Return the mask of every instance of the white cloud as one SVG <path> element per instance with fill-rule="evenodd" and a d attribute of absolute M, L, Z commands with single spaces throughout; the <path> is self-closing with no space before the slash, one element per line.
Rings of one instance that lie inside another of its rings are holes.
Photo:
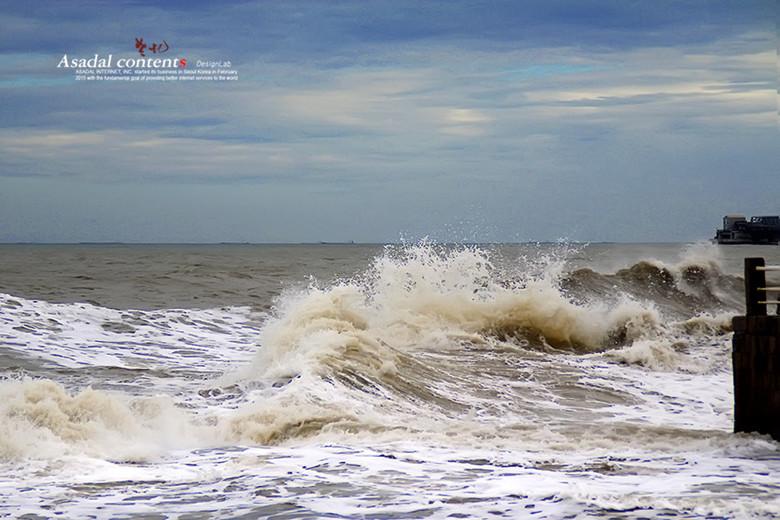
<path fill-rule="evenodd" d="M 270 93 L 277 103 L 274 103 L 279 109 L 304 122 L 321 122 L 340 125 L 371 126 L 378 130 L 387 125 L 395 124 L 398 118 L 397 101 L 410 93 L 430 86 L 430 80 L 426 79 L 421 71 L 353 71 L 349 70 L 336 75 L 333 84 L 320 89 L 306 87 L 287 93 Z"/>

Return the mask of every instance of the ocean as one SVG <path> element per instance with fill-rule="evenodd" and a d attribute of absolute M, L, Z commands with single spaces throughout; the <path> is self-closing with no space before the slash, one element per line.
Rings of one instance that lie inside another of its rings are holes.
<path fill-rule="evenodd" d="M 295 518 L 382 519 L 548 518 L 561 519 L 777 518 L 780 514 L 780 444 L 763 435 L 734 433 L 730 318 L 744 312 L 743 258 L 756 255 L 780 265 L 780 247 L 697 244 L 587 244 L 443 245 L 424 241 L 412 245 L 0 245 L 0 518 L 218 519 Z"/>

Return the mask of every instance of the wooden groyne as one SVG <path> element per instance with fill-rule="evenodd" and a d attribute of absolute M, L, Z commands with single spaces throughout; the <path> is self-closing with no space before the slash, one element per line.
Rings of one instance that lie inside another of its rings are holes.
<path fill-rule="evenodd" d="M 776 314 L 768 314 L 768 310 L 777 305 L 780 288 L 767 283 L 766 272 L 780 271 L 780 266 L 766 266 L 763 258 L 745 258 L 746 315 L 733 317 L 733 344 L 734 410 L 734 432 L 756 432 L 769 435 L 780 441 L 780 317 Z"/>

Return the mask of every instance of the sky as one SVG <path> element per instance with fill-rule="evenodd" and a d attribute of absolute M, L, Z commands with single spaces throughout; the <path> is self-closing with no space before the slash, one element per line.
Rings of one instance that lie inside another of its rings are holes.
<path fill-rule="evenodd" d="M 778 115 L 778 3 L 774 0 L 589 0 L 445 1 L 397 0 L 77 2 L 7 0 L 0 5 L 0 242 L 250 242 L 254 243 L 439 241 L 444 242 L 689 242 L 710 239 L 726 214 L 780 214 Z M 202 74 L 198 81 L 129 81 L 141 76 L 139 39 L 146 57 L 184 59 L 185 67 L 152 67 L 157 74 Z M 89 80 L 61 60 L 112 58 L 111 69 L 128 80 Z M 232 72 L 235 81 L 202 79 L 221 67 Z M 152 45 L 165 43 L 165 51 L 149 53 Z M 126 73 L 116 62 L 133 63 Z"/>

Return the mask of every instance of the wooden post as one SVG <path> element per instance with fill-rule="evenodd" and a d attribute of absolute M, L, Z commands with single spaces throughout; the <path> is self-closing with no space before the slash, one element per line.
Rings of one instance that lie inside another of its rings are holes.
<path fill-rule="evenodd" d="M 767 313 L 767 307 L 765 303 L 759 303 L 759 301 L 766 301 L 766 293 L 760 289 L 766 288 L 766 281 L 765 272 L 756 268 L 765 266 L 764 258 L 759 257 L 745 258 L 745 282 L 746 304 L 746 314 L 749 316 L 765 316 Z"/>
<path fill-rule="evenodd" d="M 766 288 L 766 284 L 764 271 L 755 268 L 764 265 L 764 258 L 745 258 L 745 284 L 747 316 L 735 316 L 732 322 L 733 332 L 732 349 L 734 388 L 734 432 L 756 432 L 769 435 L 780 441 L 780 316 L 775 315 L 767 316 L 766 304 L 759 304 L 758 301 L 766 301 L 766 295 L 758 288 Z"/>

